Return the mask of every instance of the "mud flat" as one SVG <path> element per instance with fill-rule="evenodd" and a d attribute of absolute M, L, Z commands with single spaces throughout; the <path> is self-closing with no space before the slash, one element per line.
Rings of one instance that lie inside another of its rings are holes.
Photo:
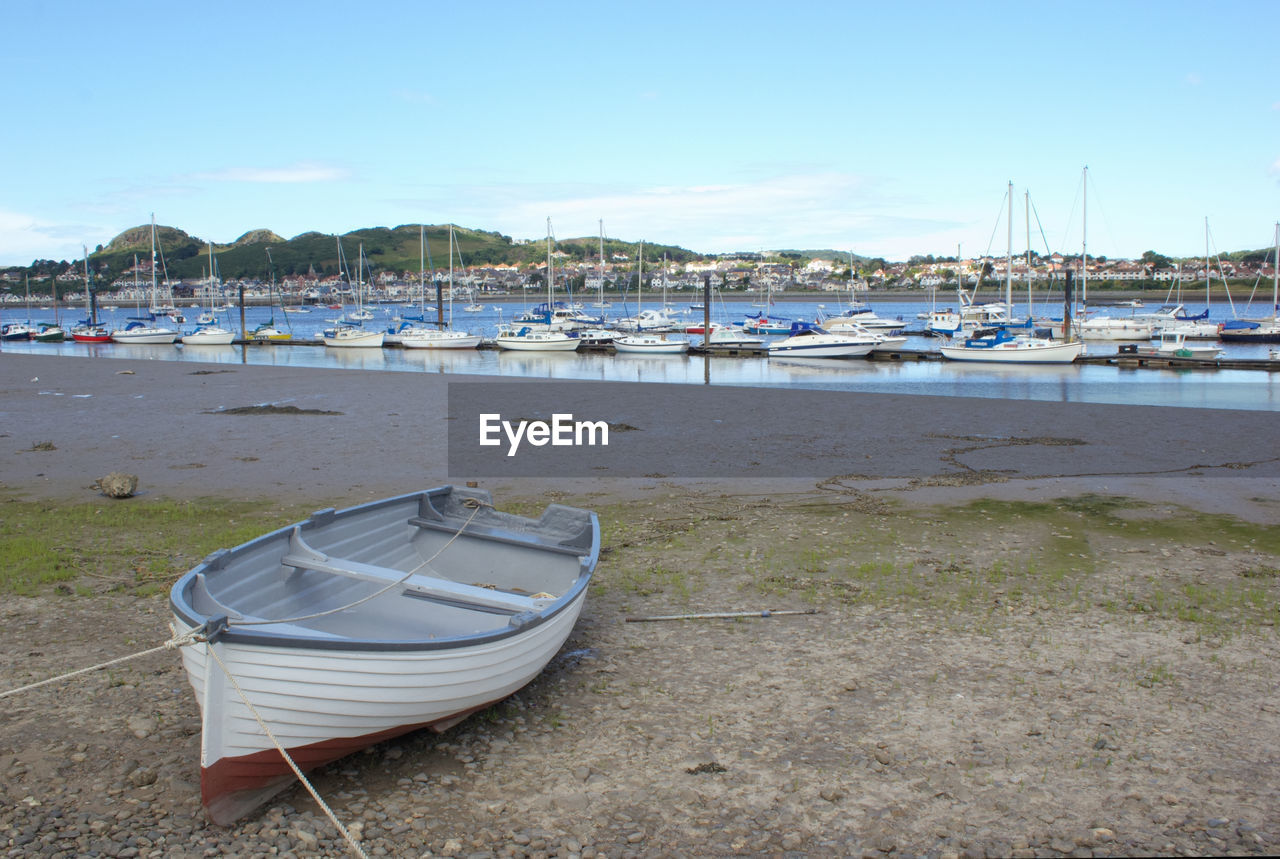
<path fill-rule="evenodd" d="M 1170 409 L 1178 429 L 1151 425 L 1149 411 L 1109 407 L 1070 427 L 1051 409 L 974 409 L 957 397 L 919 426 L 899 414 L 896 443 L 872 438 L 856 470 L 847 458 L 818 478 L 479 478 L 501 504 L 531 509 L 551 498 L 600 511 L 606 548 L 581 623 L 547 672 L 515 696 L 443 734 L 414 733 L 331 765 L 314 782 L 370 855 L 1207 855 L 1277 852 L 1280 842 L 1278 640 L 1280 500 L 1270 435 L 1228 413 Z M 449 481 L 443 453 L 423 452 L 422 418 L 443 406 L 445 380 L 356 378 L 342 371 L 247 368 L 196 375 L 197 365 L 0 356 L 0 496 L 8 503 L 63 504 L 94 497 L 92 478 L 133 465 L 145 494 L 137 498 L 288 498 L 330 507 Z M 12 855 L 342 855 L 349 850 L 308 797 L 296 787 L 241 824 L 223 829 L 205 824 L 198 802 L 199 714 L 175 654 L 160 653 L 99 674 L 0 701 L 0 839 Z M 6 598 L 0 608 L 0 688 L 12 687 L 164 641 L 166 598 L 95 588 Z M 815 613 L 720 620 L 634 621 L 652 616 L 815 609 Z M 782 392 L 760 419 L 784 430 L 795 403 Z M 633 389 L 622 386 L 613 419 L 634 417 Z M 219 413 L 262 403 L 298 412 Z M 1178 443 L 1192 458 L 1158 449 Z"/>

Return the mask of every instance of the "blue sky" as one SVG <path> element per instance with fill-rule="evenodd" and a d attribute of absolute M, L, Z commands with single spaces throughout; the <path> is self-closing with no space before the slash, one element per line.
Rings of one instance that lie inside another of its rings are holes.
<path fill-rule="evenodd" d="M 678 244 L 699 252 L 831 247 L 889 259 L 1005 251 L 1004 194 L 1015 183 L 1014 251 L 1025 249 L 1024 191 L 1036 209 L 1032 247 L 1078 253 L 1082 238 L 1082 169 L 1088 165 L 1088 247 L 1091 255 L 1136 256 L 1149 249 L 1188 256 L 1204 253 L 1206 216 L 1216 252 L 1270 246 L 1280 210 L 1280 2 L 1048 4 L 831 2 L 460 3 L 420 2 L 76 2 L 8 0 L 0 9 L 7 40 L 0 62 L 8 111 L 0 162 L 0 264 L 26 264 L 35 258 L 70 259 L 151 217 L 214 242 L 230 242 L 249 229 L 268 228 L 284 236 L 411 223 L 454 223 L 523 238 L 541 238 L 548 216 L 558 238 L 596 234 L 601 219 L 608 237 Z"/>

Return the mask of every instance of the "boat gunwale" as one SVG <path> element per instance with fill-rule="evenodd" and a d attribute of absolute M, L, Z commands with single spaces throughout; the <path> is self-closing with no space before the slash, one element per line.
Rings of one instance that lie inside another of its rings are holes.
<path fill-rule="evenodd" d="M 600 546 L 599 519 L 593 511 L 570 507 L 585 514 L 591 530 L 591 545 L 575 555 L 579 558 L 579 572 L 573 583 L 560 597 L 537 612 L 528 611 L 511 614 L 505 627 L 479 632 L 431 638 L 381 639 L 298 634 L 294 625 L 289 633 L 272 632 L 270 625 L 238 626 L 233 618 L 220 627 L 213 638 L 214 642 L 269 647 L 339 651 L 397 651 L 410 652 L 461 649 L 518 636 L 552 619 L 582 600 L 598 561 Z M 309 524 L 323 523 L 416 499 L 446 497 L 453 494 L 455 487 L 448 485 L 434 489 L 422 490 L 335 511 L 331 509 L 319 511 L 311 517 L 264 534 L 231 549 L 215 552 L 180 577 L 170 590 L 170 608 L 175 618 L 190 629 L 196 629 L 220 618 L 216 615 L 204 615 L 192 606 L 189 596 L 200 575 L 223 567 L 238 554 L 275 540 L 287 539 L 294 529 Z M 522 540 L 509 535 L 467 532 L 469 538 L 535 546 L 532 540 Z M 541 550 L 564 554 L 566 547 L 546 544 Z M 441 599 L 441 605 L 467 609 L 472 607 Z"/>

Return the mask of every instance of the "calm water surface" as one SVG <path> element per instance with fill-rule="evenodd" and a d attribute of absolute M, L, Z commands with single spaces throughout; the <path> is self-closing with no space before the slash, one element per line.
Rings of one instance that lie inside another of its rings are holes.
<path fill-rule="evenodd" d="M 963 364 L 941 361 L 870 362 L 866 360 L 737 358 L 580 353 L 527 353 L 486 350 L 333 349 L 321 346 L 269 345 L 217 347 L 5 342 L 0 352 L 93 356 L 114 358 L 337 368 L 371 371 L 498 375 L 540 378 L 729 385 L 1053 401 L 1280 411 L 1280 374 L 1259 370 L 1178 370 L 1130 369 L 1108 366 Z M 251 307 L 246 313 L 250 329 L 272 317 L 278 327 L 292 327 L 296 339 L 312 338 L 337 311 L 316 308 L 305 314 Z M 511 300 L 485 303 L 484 313 L 464 313 L 455 305 L 454 326 L 492 336 L 498 323 L 519 314 L 526 303 Z M 880 316 L 899 318 L 918 330 L 917 314 L 929 309 L 929 302 L 871 302 Z M 744 300 L 714 306 L 713 320 L 727 322 L 762 311 Z M 771 309 L 774 315 L 813 320 L 819 310 L 817 303 L 788 301 Z M 365 327 L 386 328 L 400 315 L 418 313 L 416 308 L 386 306 L 375 309 L 376 318 Z M 4 309 L 3 321 L 47 321 L 55 318 L 52 311 Z M 1268 347 L 1227 347 L 1227 357 L 1267 358 Z M 101 315 L 109 326 L 124 327 L 130 308 Z M 912 335 L 907 349 L 936 349 L 935 339 Z M 1090 354 L 1114 354 L 1116 343 L 1089 343 Z M 636 309 L 617 303 L 604 312 L 615 317 Z M 239 330 L 239 309 L 222 323 Z M 702 310 L 688 312 L 689 321 L 701 322 Z M 61 313 L 64 326 L 79 317 Z M 837 310 L 838 301 L 827 299 L 826 309 Z M 669 302 L 674 309 L 688 308 L 685 303 Z M 427 320 L 435 320 L 434 310 L 427 309 Z M 176 326 L 190 331 L 192 322 Z"/>

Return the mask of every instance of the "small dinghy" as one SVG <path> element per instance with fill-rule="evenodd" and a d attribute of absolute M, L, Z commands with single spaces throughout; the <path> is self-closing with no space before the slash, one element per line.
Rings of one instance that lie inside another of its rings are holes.
<path fill-rule="evenodd" d="M 331 509 L 232 549 L 215 552 L 175 583 L 170 597 L 175 635 L 193 634 L 194 642 L 180 650 L 202 714 L 201 786 L 204 805 L 212 821 L 227 825 L 250 811 L 294 780 L 292 771 L 258 721 L 259 717 L 301 770 L 315 768 L 373 744 L 425 726 L 442 731 L 520 689 L 538 675 L 567 639 L 580 613 L 599 552 L 599 524 L 593 512 L 552 503 L 537 520 L 496 511 L 487 492 L 445 486 L 336 511 Z"/>

